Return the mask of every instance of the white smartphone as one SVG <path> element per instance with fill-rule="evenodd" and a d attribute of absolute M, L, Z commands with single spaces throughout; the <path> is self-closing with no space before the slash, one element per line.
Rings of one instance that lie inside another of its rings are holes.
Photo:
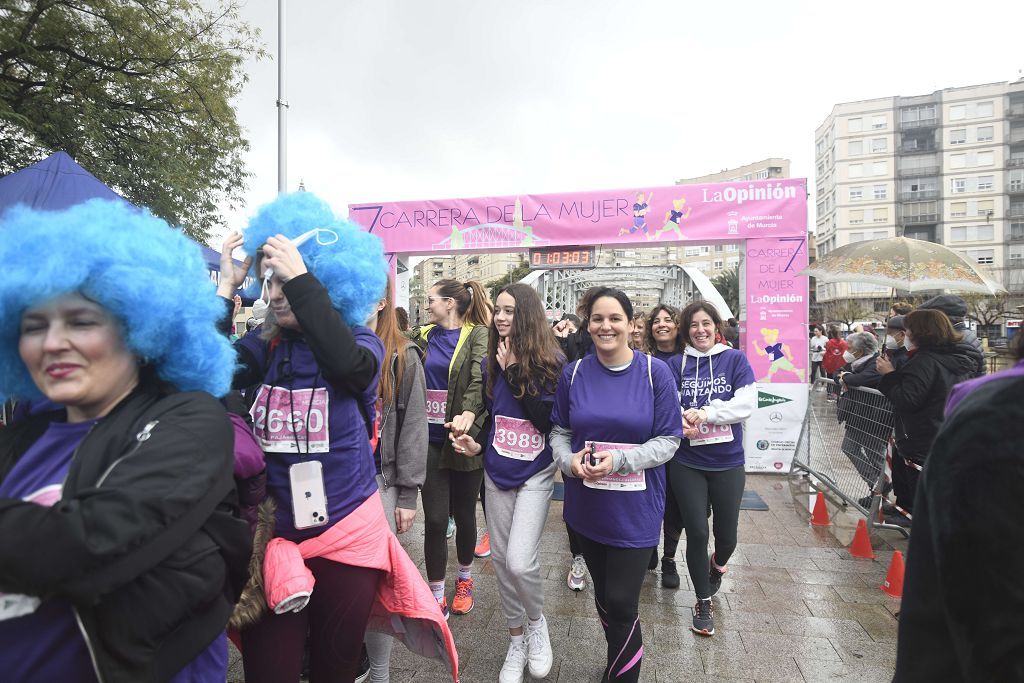
<path fill-rule="evenodd" d="M 309 460 L 290 465 L 289 472 L 293 509 L 293 521 L 296 529 L 304 529 L 326 525 L 328 523 L 327 502 L 323 477 L 322 462 L 315 460 Z"/>

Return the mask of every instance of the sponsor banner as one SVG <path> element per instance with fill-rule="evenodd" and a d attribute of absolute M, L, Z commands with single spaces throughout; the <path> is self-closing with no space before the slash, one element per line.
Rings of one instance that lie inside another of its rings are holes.
<path fill-rule="evenodd" d="M 350 219 L 382 239 L 387 253 L 418 253 L 498 250 L 511 251 L 536 247 L 605 244 L 632 244 L 656 247 L 658 242 L 733 240 L 786 236 L 807 236 L 806 179 L 777 179 L 749 182 L 642 187 L 593 192 L 361 204 L 349 205 Z"/>
<path fill-rule="evenodd" d="M 758 382 L 767 384 L 798 383 L 806 389 L 808 357 L 808 337 L 806 331 L 808 308 L 808 278 L 795 275 L 808 264 L 806 236 L 750 240 L 745 244 L 746 298 L 745 350 Z"/>
<path fill-rule="evenodd" d="M 747 472 L 774 473 L 787 474 L 795 452 L 807 406 L 808 390 L 807 385 L 802 383 L 759 383 L 757 407 L 744 426 L 744 446 Z"/>

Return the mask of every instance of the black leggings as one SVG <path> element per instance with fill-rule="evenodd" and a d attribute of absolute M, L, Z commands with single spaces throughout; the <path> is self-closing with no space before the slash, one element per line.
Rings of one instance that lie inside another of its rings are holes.
<path fill-rule="evenodd" d="M 745 483 L 744 466 L 722 471 L 704 471 L 672 461 L 668 462 L 668 479 L 678 504 L 687 539 L 686 558 L 689 573 L 696 595 L 700 600 L 710 596 L 710 567 L 707 549 L 709 540 L 707 507 L 709 500 L 714 511 L 713 526 L 715 545 L 714 556 L 717 565 L 724 566 L 736 548 L 740 505 Z"/>
<path fill-rule="evenodd" d="M 671 486 L 666 486 L 666 503 L 663 519 L 664 541 L 664 548 L 663 557 L 673 559 L 677 551 L 680 538 L 683 526 L 680 516 L 678 504 Z"/>
<path fill-rule="evenodd" d="M 640 548 L 624 548 L 609 546 L 593 540 L 574 531 L 593 582 L 596 608 L 605 633 L 607 645 L 607 664 L 601 680 L 628 683 L 639 681 L 643 652 L 643 643 L 638 611 L 639 595 L 654 547 Z"/>
<path fill-rule="evenodd" d="M 430 443 L 428 449 L 426 477 L 421 491 L 425 518 L 424 554 L 428 581 L 444 581 L 448 557 L 448 545 L 446 535 L 450 505 L 456 524 L 456 550 L 459 563 L 467 566 L 472 563 L 476 544 L 476 505 L 483 476 L 483 469 L 464 471 L 440 469 L 441 445 Z"/>

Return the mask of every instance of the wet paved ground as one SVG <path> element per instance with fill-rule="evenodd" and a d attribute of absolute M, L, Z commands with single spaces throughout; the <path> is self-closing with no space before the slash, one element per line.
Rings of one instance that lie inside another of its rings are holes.
<path fill-rule="evenodd" d="M 876 561 L 851 559 L 845 548 L 852 538 L 857 518 L 830 504 L 834 527 L 824 528 L 809 526 L 810 493 L 806 478 L 750 475 L 746 487 L 760 494 L 769 511 L 741 511 L 738 548 L 719 594 L 715 597 L 716 635 L 705 639 L 690 632 L 691 608 L 695 600 L 684 568 L 682 543 L 677 558 L 682 581 L 679 590 L 663 589 L 657 572 L 649 572 L 639 600 L 645 648 L 641 680 L 664 682 L 741 681 L 890 681 L 894 672 L 898 603 L 879 590 L 894 549 L 906 551 L 906 542 L 893 531 L 873 535 Z M 545 579 L 545 606 L 555 659 L 548 681 L 580 683 L 599 680 L 604 664 L 604 642 L 590 590 L 575 594 L 565 586 L 569 559 L 560 502 L 553 502 L 542 541 L 541 561 Z M 460 655 L 463 682 L 495 681 L 507 648 L 508 634 L 499 604 L 491 561 L 479 559 L 475 566 L 475 608 L 466 616 L 452 615 L 450 623 Z M 450 680 L 439 663 L 415 657 L 398 644 L 392 654 L 392 682 Z M 422 566 L 422 517 L 403 540 L 411 556 Z M 241 665 L 234 651 L 228 681 L 242 681 Z M 454 545 L 451 541 L 450 561 L 454 568 Z"/>

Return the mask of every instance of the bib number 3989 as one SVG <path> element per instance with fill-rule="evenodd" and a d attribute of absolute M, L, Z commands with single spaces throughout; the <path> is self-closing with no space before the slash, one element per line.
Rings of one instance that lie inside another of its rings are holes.
<path fill-rule="evenodd" d="M 494 436 L 492 442 L 493 447 L 498 454 L 506 457 L 519 460 L 532 461 L 536 459 L 544 449 L 546 441 L 544 437 L 529 420 L 522 419 L 499 415 L 494 415 Z"/>
<path fill-rule="evenodd" d="M 263 384 L 250 411 L 254 425 L 254 433 L 260 441 L 263 449 L 268 452 L 297 453 L 325 453 L 329 451 L 330 441 L 328 421 L 328 397 L 326 388 L 291 390 L 281 387 L 271 387 Z"/>

